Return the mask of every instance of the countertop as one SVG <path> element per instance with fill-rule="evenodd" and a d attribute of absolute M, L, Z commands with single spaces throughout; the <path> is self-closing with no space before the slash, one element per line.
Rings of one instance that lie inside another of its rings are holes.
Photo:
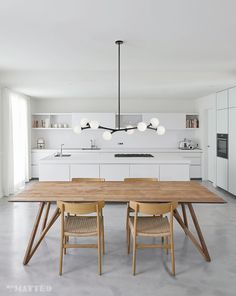
<path fill-rule="evenodd" d="M 141 157 L 115 157 L 113 153 L 104 153 L 104 150 L 103 153 L 83 153 L 83 155 L 79 154 L 73 154 L 69 157 L 54 157 L 54 155 L 51 155 L 40 160 L 40 165 L 47 164 L 190 164 L 190 160 L 183 158 L 168 156 L 168 158 L 165 156 L 161 156 L 157 153 L 152 153 L 153 157 L 148 158 L 144 157 L 140 158 Z"/>

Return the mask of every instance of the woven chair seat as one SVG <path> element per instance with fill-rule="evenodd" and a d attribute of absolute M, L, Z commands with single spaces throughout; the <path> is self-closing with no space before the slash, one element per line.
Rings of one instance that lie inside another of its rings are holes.
<path fill-rule="evenodd" d="M 140 236 L 157 236 L 170 235 L 170 226 L 168 218 L 166 217 L 154 216 L 156 217 L 150 216 L 152 217 L 138 217 L 137 220 L 137 235 Z M 129 219 L 129 223 L 131 231 L 133 234 L 134 228 L 134 217 L 130 217 Z"/>
<path fill-rule="evenodd" d="M 65 233 L 66 235 L 69 234 L 73 236 L 86 236 L 97 235 L 97 217 L 89 216 L 70 216 L 65 218 Z"/>

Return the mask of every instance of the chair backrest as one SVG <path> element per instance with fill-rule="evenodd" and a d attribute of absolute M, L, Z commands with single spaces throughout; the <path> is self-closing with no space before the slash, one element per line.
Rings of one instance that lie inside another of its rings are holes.
<path fill-rule="evenodd" d="M 129 205 L 136 213 L 140 213 L 150 215 L 162 215 L 168 213 L 173 213 L 174 209 L 178 206 L 178 203 L 176 202 L 164 203 L 143 203 L 130 201 Z"/>
<path fill-rule="evenodd" d="M 155 182 L 159 180 L 156 178 L 125 178 L 124 181 L 127 182 Z"/>
<path fill-rule="evenodd" d="M 72 178 L 72 182 L 91 182 L 89 181 L 94 182 L 103 182 L 106 180 L 103 178 Z"/>
<path fill-rule="evenodd" d="M 66 212 L 72 215 L 81 215 L 95 213 L 99 213 L 105 205 L 106 204 L 102 201 L 86 203 L 72 203 L 60 201 L 59 202 L 58 200 L 57 205 L 61 212 L 62 213 Z"/>

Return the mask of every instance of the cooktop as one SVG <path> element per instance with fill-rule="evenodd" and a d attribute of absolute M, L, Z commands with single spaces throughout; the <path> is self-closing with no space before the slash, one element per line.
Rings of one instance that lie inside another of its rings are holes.
<path fill-rule="evenodd" d="M 118 154 L 115 154 L 115 157 L 155 157 L 151 154 L 135 153 L 132 154 L 130 153 L 122 153 Z"/>

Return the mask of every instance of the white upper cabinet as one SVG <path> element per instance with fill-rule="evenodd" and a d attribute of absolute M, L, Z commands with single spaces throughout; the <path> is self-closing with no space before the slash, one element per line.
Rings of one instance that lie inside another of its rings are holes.
<path fill-rule="evenodd" d="M 228 109 L 223 109 L 221 110 L 217 110 L 217 133 L 228 133 Z"/>
<path fill-rule="evenodd" d="M 80 125 L 80 120 L 83 118 L 85 118 L 89 121 L 94 120 L 98 121 L 100 125 L 113 128 L 114 126 L 115 128 L 115 114 L 113 113 L 73 113 L 72 116 L 72 127 L 77 126 L 75 125 Z"/>
<path fill-rule="evenodd" d="M 229 108 L 236 107 L 236 87 L 229 89 Z"/>
<path fill-rule="evenodd" d="M 221 109 L 225 109 L 228 108 L 228 90 L 223 90 L 225 91 L 218 92 L 216 95 L 216 102 L 217 110 Z"/>
<path fill-rule="evenodd" d="M 147 123 L 149 123 L 150 119 L 154 117 L 158 118 L 160 122 L 160 125 L 162 125 L 167 129 L 173 130 L 180 129 L 185 129 L 186 127 L 186 114 L 184 113 L 143 113 L 143 121 Z"/>

